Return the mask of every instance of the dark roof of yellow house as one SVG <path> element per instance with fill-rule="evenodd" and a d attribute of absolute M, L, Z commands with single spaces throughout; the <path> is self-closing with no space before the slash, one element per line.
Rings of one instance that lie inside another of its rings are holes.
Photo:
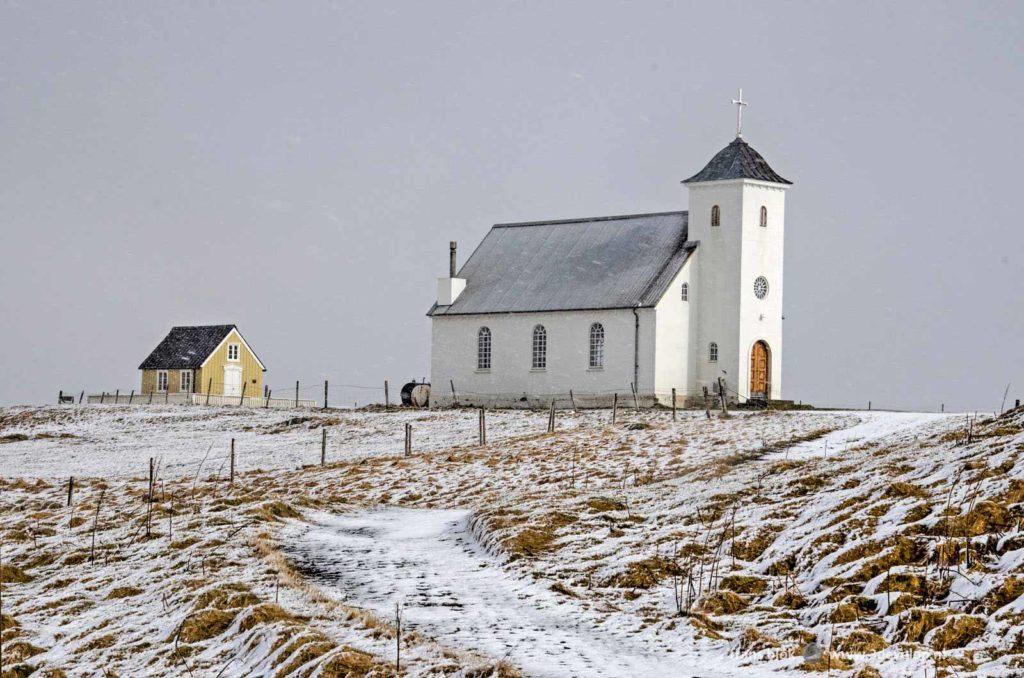
<path fill-rule="evenodd" d="M 173 327 L 169 333 L 139 366 L 140 370 L 163 369 L 198 369 L 218 347 L 232 330 L 238 329 L 233 323 L 226 325 L 202 326 L 185 326 Z"/>

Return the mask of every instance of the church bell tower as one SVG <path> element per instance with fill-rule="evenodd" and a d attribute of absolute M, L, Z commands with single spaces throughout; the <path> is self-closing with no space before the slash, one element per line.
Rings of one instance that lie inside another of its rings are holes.
<path fill-rule="evenodd" d="M 718 393 L 718 377 L 724 379 L 730 401 L 781 399 L 783 260 L 786 189 L 793 183 L 775 173 L 762 156 L 742 138 L 741 119 L 743 103 L 741 91 L 737 104 L 737 135 L 734 141 L 717 153 L 701 171 L 683 182 L 689 191 L 688 240 L 699 241 L 695 262 L 696 290 L 690 303 L 695 304 L 695 327 L 690 346 L 691 395 L 699 394 L 706 385 L 711 393 Z"/>

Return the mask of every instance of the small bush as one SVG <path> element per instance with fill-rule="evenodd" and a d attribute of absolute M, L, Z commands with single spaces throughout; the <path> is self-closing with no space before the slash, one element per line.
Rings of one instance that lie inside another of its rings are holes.
<path fill-rule="evenodd" d="M 931 644 L 934 649 L 940 651 L 963 647 L 984 633 L 986 629 L 986 621 L 980 617 L 964 615 L 948 619 L 945 624 L 937 630 L 931 640 Z"/>

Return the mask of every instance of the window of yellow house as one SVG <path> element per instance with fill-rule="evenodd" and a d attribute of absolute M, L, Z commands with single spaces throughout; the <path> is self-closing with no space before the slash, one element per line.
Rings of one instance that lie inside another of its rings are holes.
<path fill-rule="evenodd" d="M 238 361 L 240 355 L 239 351 L 240 347 L 239 344 L 229 344 L 227 348 L 227 360 L 232 361 Z"/>
<path fill-rule="evenodd" d="M 168 388 L 168 374 L 166 370 L 161 370 L 157 372 L 156 379 L 156 390 L 159 392 L 166 392 Z"/>
<path fill-rule="evenodd" d="M 182 370 L 180 373 L 180 391 L 184 393 L 192 393 L 192 374 L 191 370 Z"/>

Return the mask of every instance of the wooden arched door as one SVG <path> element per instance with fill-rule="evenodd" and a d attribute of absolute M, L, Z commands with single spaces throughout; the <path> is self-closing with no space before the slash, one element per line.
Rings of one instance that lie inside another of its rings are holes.
<path fill-rule="evenodd" d="M 766 342 L 757 340 L 752 349 L 750 363 L 750 399 L 769 399 L 770 379 L 770 351 Z"/>

